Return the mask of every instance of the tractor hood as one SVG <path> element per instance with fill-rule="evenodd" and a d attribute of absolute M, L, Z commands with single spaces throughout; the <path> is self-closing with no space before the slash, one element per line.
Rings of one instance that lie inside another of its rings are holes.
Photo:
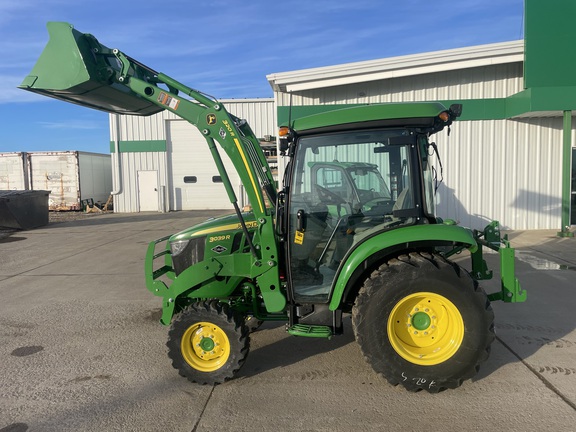
<path fill-rule="evenodd" d="M 242 230 L 237 214 L 232 214 L 209 219 L 199 224 L 177 233 L 170 237 L 169 242 L 180 241 L 205 236 L 217 236 L 229 234 L 232 235 L 236 232 Z M 242 216 L 249 231 L 257 227 L 258 225 L 252 212 L 242 213 Z"/>

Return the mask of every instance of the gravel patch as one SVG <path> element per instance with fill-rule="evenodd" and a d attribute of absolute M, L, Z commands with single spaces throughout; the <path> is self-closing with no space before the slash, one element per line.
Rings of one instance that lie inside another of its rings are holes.
<path fill-rule="evenodd" d="M 59 223 L 73 221 L 81 220 L 100 214 L 98 213 L 87 213 L 80 211 L 49 211 L 49 224 Z"/>
<path fill-rule="evenodd" d="M 49 211 L 49 221 L 48 225 L 66 222 L 76 221 L 95 217 L 106 214 L 111 212 L 93 213 L 88 213 L 80 211 Z M 0 240 L 4 239 L 12 235 L 20 230 L 12 228 L 2 227 L 0 225 Z"/>

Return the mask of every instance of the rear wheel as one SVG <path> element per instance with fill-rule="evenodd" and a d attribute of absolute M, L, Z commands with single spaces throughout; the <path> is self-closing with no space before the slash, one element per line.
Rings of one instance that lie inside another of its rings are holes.
<path fill-rule="evenodd" d="M 356 338 L 366 359 L 376 372 L 380 373 L 393 385 L 401 384 L 410 391 L 426 390 L 433 393 L 449 388 L 455 388 L 478 372 L 480 364 L 487 359 L 494 336 L 493 325 L 494 315 L 486 295 L 469 274 L 458 266 L 437 255 L 421 253 L 412 253 L 391 260 L 376 270 L 366 280 L 358 295 L 353 311 L 353 324 Z"/>
<path fill-rule="evenodd" d="M 167 345 L 169 350 L 168 355 L 172 360 L 172 364 L 179 372 L 183 376 L 194 382 L 202 384 L 218 384 L 232 378 L 242 365 L 249 351 L 248 330 L 245 325 L 242 318 L 236 317 L 227 304 L 219 304 L 215 302 L 208 302 L 195 304 L 186 308 L 176 316 L 170 329 Z"/>

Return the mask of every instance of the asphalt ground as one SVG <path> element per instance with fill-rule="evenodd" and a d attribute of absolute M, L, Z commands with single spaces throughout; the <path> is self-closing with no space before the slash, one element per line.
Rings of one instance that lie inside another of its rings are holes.
<path fill-rule="evenodd" d="M 353 431 L 543 431 L 576 431 L 576 238 L 558 238 L 555 231 L 511 232 L 510 236 L 518 251 L 517 273 L 529 296 L 525 304 L 494 303 L 497 336 L 491 355 L 476 378 L 457 389 L 432 395 L 425 392 L 413 393 L 389 385 L 366 364 L 354 339 L 349 318 L 345 318 L 345 334 L 328 341 L 287 336 L 282 325 L 266 323 L 252 335 L 250 353 L 237 378 L 219 386 L 197 386 L 180 377 L 166 356 L 167 328 L 159 325 L 160 299 L 151 295 L 144 286 L 143 263 L 148 242 L 206 219 L 214 212 L 179 212 L 166 214 L 106 214 L 15 233 L 0 240 L 0 432 L 49 431 Z M 497 290 L 497 279 L 484 284 L 487 291 Z M 496 265 L 497 255 L 488 255 L 488 262 Z"/>

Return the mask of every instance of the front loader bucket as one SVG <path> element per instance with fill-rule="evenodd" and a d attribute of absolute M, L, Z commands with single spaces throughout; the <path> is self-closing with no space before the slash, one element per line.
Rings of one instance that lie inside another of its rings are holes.
<path fill-rule="evenodd" d="M 115 78 L 122 66 L 113 55 L 103 55 L 112 51 L 101 44 L 91 35 L 82 33 L 74 29 L 72 25 L 64 22 L 49 22 L 47 26 L 50 37 L 49 41 L 29 76 L 27 76 L 19 87 L 20 88 L 65 101 L 111 113 L 141 115 L 149 115 L 162 111 L 162 109 L 131 91 L 128 87 L 117 82 Z"/>

